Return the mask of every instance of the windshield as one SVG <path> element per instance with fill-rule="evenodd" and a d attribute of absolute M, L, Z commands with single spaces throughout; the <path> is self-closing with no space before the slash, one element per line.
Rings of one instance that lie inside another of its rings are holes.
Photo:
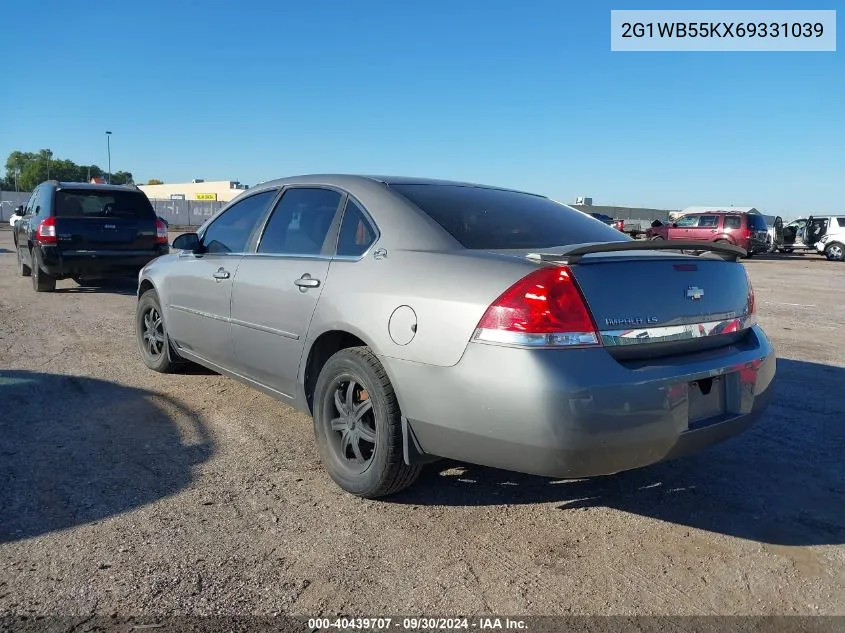
<path fill-rule="evenodd" d="M 73 190 L 63 189 L 56 192 L 55 217 L 74 217 L 78 218 L 97 217 L 143 218 L 148 219 L 154 217 L 155 213 L 149 200 L 144 193 L 131 191 L 101 190 Z"/>
<path fill-rule="evenodd" d="M 631 239 L 619 231 L 581 212 L 544 197 L 523 193 L 480 187 L 453 185 L 402 184 L 389 186 L 418 207 L 435 221 L 465 248 L 490 250 L 509 249 L 533 249 L 593 242 L 627 241 Z"/>

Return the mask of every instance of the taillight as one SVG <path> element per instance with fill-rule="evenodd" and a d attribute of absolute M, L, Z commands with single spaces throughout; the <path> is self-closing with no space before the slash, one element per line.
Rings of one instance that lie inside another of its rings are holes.
<path fill-rule="evenodd" d="M 538 269 L 517 282 L 506 291 L 486 310 L 475 331 L 472 340 L 531 347 L 552 347 L 595 346 L 599 345 L 597 329 L 589 313 L 585 302 L 569 268 L 565 266 L 551 266 Z"/>
<path fill-rule="evenodd" d="M 168 227 L 162 220 L 158 219 L 156 221 L 156 244 L 168 244 Z"/>
<path fill-rule="evenodd" d="M 55 224 L 55 217 L 47 217 L 38 224 L 35 235 L 38 242 L 42 244 L 54 244 L 58 242 Z"/>
<path fill-rule="evenodd" d="M 624 232 L 624 220 L 618 220 L 616 224 L 616 228 L 620 231 Z"/>
<path fill-rule="evenodd" d="M 745 326 L 748 327 L 757 324 L 756 301 L 754 290 L 747 268 L 743 267 L 745 272 L 747 283 L 747 315 L 745 321 Z"/>

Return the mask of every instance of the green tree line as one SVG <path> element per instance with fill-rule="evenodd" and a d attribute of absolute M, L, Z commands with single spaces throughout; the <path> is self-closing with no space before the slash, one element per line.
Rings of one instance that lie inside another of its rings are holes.
<path fill-rule="evenodd" d="M 56 159 L 50 149 L 43 149 L 37 152 L 24 152 L 16 150 L 11 152 L 5 163 L 5 177 L 0 180 L 0 189 L 6 190 L 31 191 L 39 184 L 46 180 L 56 180 L 68 182 L 87 182 L 92 178 L 107 177 L 106 171 L 96 165 L 80 165 L 68 159 Z M 133 184 L 133 177 L 131 172 L 123 171 L 116 171 L 111 174 L 110 180 L 112 184 Z"/>

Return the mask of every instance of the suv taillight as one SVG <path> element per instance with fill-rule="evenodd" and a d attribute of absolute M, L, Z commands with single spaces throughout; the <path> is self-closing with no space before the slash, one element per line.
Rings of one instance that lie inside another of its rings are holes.
<path fill-rule="evenodd" d="M 580 347 L 600 345 L 596 326 L 591 317 L 585 302 L 569 268 L 565 266 L 550 266 L 536 270 L 514 284 L 491 304 L 477 326 L 473 337 L 475 341 L 531 347 Z"/>
<path fill-rule="evenodd" d="M 168 226 L 160 219 L 156 219 L 156 244 L 168 244 Z"/>
<path fill-rule="evenodd" d="M 57 244 L 57 236 L 55 224 L 55 217 L 47 217 L 38 224 L 35 235 L 37 241 L 42 244 Z"/>

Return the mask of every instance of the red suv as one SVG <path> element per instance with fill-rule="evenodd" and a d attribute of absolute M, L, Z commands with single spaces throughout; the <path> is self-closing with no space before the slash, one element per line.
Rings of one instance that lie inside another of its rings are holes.
<path fill-rule="evenodd" d="M 651 239 L 694 240 L 731 243 L 746 250 L 749 257 L 758 252 L 765 252 L 767 248 L 768 227 L 765 218 L 760 215 L 749 213 L 714 212 L 710 213 L 695 213 L 682 216 L 673 223 L 649 228 L 645 234 Z"/>

